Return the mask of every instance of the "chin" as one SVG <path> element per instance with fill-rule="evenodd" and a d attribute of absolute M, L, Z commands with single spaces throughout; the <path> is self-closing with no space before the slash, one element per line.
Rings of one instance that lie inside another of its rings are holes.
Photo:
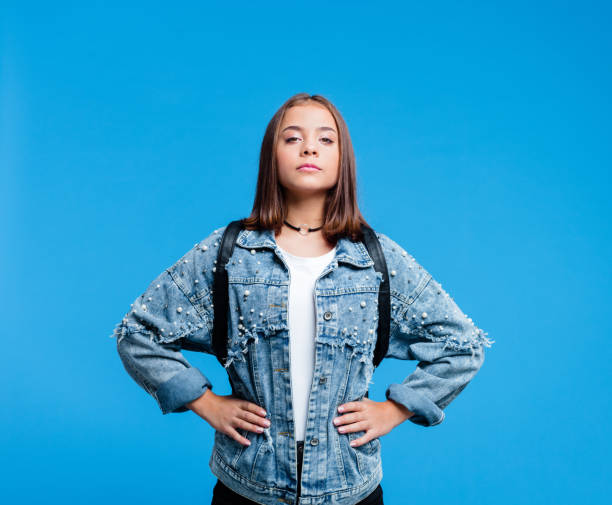
<path fill-rule="evenodd" d="M 327 192 L 329 188 L 325 186 L 321 186 L 320 184 L 307 185 L 301 184 L 299 185 L 292 185 L 286 189 L 291 192 L 298 194 L 307 194 L 322 193 Z"/>

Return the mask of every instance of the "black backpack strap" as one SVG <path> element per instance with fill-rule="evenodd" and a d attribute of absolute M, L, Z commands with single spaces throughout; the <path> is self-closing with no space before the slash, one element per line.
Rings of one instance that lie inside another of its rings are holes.
<path fill-rule="evenodd" d="M 362 223 L 361 228 L 363 232 L 365 245 L 374 263 L 375 270 L 382 273 L 382 278 L 379 290 L 378 301 L 378 310 L 379 314 L 377 338 L 373 361 L 374 367 L 378 366 L 388 351 L 390 328 L 390 290 L 389 279 L 386 261 L 379 241 L 373 229 Z"/>
<path fill-rule="evenodd" d="M 243 219 L 230 222 L 225 229 L 219 246 L 213 279 L 213 294 L 212 299 L 214 315 L 212 341 L 212 346 L 214 353 L 221 365 L 224 365 L 227 358 L 228 320 L 229 297 L 228 292 L 228 276 L 226 266 L 233 252 L 236 240 L 239 233 L 243 228 Z"/>

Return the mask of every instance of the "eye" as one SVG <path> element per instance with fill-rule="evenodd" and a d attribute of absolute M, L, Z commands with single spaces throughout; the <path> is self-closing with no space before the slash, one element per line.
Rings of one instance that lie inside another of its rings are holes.
<path fill-rule="evenodd" d="M 287 142 L 285 143 L 289 143 L 292 139 L 299 139 L 296 137 L 290 137 L 285 140 Z"/>
<path fill-rule="evenodd" d="M 330 144 L 333 143 L 333 140 L 326 137 L 321 140 L 324 140 L 328 142 L 325 142 Z"/>

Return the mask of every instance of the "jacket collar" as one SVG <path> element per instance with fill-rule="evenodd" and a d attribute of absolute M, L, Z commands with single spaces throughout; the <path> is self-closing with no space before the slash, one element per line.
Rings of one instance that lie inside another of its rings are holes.
<path fill-rule="evenodd" d="M 338 240 L 335 258 L 338 262 L 348 263 L 358 267 L 367 267 L 375 265 L 365 246 L 362 242 L 354 242 L 344 236 Z M 269 229 L 253 230 L 244 229 L 240 231 L 236 240 L 236 244 L 242 247 L 250 249 L 265 248 L 276 250 L 278 246 L 275 239 L 273 230 Z"/>

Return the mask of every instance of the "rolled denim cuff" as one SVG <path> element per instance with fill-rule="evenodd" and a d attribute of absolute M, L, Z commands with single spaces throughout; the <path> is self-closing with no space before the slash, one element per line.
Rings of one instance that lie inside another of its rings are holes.
<path fill-rule="evenodd" d="M 409 419 L 412 423 L 422 426 L 435 426 L 443 421 L 445 416 L 444 411 L 439 408 L 433 401 L 411 388 L 405 384 L 391 384 L 385 392 L 386 398 L 401 404 L 414 413 Z"/>
<path fill-rule="evenodd" d="M 170 379 L 160 385 L 156 392 L 156 397 L 163 414 L 184 412 L 190 410 L 184 405 L 200 397 L 208 388 L 212 389 L 212 385 L 206 376 L 196 367 L 188 367 L 175 375 Z"/>

